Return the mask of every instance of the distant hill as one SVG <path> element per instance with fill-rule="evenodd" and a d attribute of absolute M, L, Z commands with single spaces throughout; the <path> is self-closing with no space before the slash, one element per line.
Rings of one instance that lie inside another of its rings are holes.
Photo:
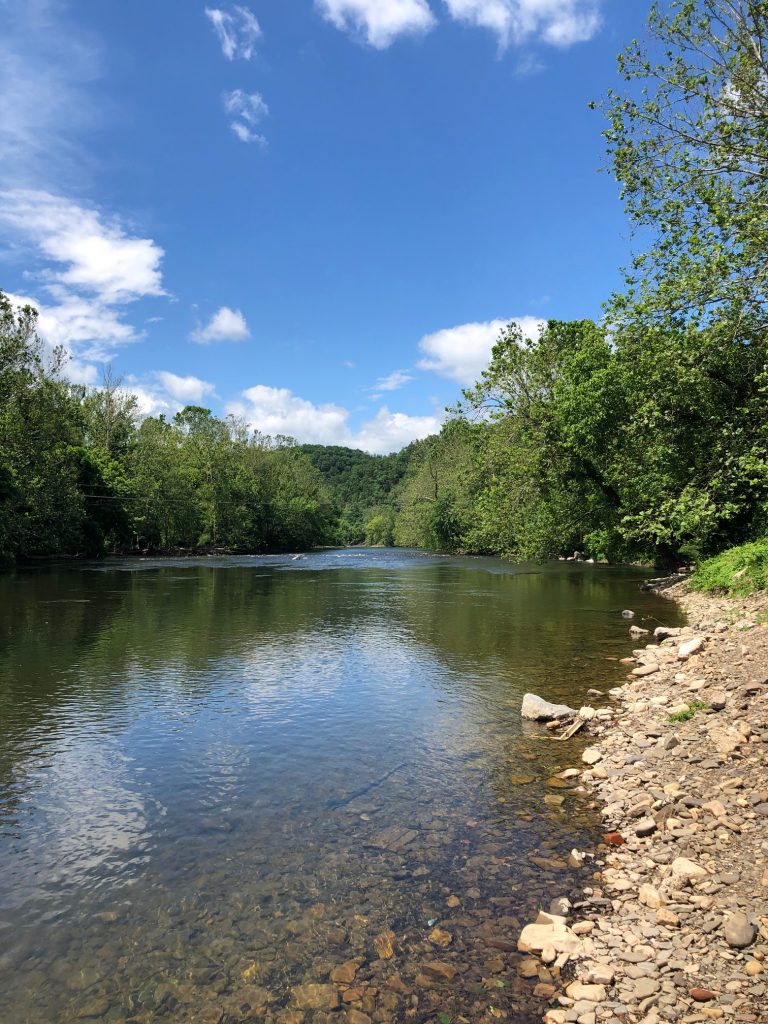
<path fill-rule="evenodd" d="M 360 450 L 339 446 L 328 446 L 305 444 L 299 447 L 321 473 L 327 486 L 338 501 L 342 509 L 352 505 L 361 509 L 388 504 L 392 490 L 403 479 L 411 458 L 410 446 L 397 453 L 384 456 L 372 455 Z"/>

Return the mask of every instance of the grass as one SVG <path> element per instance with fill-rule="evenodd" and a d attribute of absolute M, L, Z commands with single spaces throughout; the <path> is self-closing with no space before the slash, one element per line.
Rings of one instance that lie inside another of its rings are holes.
<path fill-rule="evenodd" d="M 691 577 L 691 586 L 694 590 L 712 593 L 726 594 L 730 596 L 745 596 L 768 590 L 768 538 L 725 550 L 720 554 L 701 563 Z"/>
<path fill-rule="evenodd" d="M 708 709 L 710 705 L 706 702 L 694 700 L 688 703 L 687 709 L 668 716 L 670 722 L 682 722 L 691 720 L 695 715 L 697 711 Z"/>

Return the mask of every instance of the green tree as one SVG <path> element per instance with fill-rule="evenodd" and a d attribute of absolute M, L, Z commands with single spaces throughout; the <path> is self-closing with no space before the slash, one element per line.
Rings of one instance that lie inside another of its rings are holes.
<path fill-rule="evenodd" d="M 649 19 L 650 39 L 645 45 L 634 41 L 619 58 L 619 70 L 627 85 L 626 94 L 611 92 L 603 106 L 610 122 L 606 133 L 611 161 L 631 220 L 650 235 L 650 245 L 633 262 L 627 295 L 615 297 L 611 311 L 613 319 L 692 317 L 700 320 L 725 307 L 736 324 L 743 314 L 763 316 L 766 297 L 768 236 L 768 5 L 762 0 L 676 0 L 667 9 L 654 3 Z"/>

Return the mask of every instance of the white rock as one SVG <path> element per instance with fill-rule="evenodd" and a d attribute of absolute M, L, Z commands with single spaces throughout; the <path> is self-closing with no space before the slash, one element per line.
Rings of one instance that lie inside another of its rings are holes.
<path fill-rule="evenodd" d="M 607 986 L 613 983 L 614 977 L 614 970 L 610 967 L 604 964 L 598 963 L 591 963 L 586 966 L 583 976 L 587 983 Z"/>
<path fill-rule="evenodd" d="M 597 1003 L 605 1000 L 607 996 L 606 990 L 603 985 L 589 984 L 584 984 L 580 982 L 574 982 L 566 987 L 566 995 L 575 1001 L 586 1000 Z"/>
<path fill-rule="evenodd" d="M 673 883 L 678 883 L 688 881 L 698 881 L 709 876 L 706 869 L 686 858 L 677 858 L 672 862 L 671 869 L 671 874 Z"/>
<path fill-rule="evenodd" d="M 657 890 L 651 884 L 643 884 L 640 887 L 638 896 L 640 903 L 652 909 L 659 909 L 663 904 L 663 899 Z"/>
<path fill-rule="evenodd" d="M 566 1024 L 567 1020 L 567 1015 L 565 1010 L 555 1009 L 551 1009 L 543 1016 L 543 1024 Z"/>
<path fill-rule="evenodd" d="M 589 765 L 595 765 L 602 757 L 602 752 L 597 748 L 591 747 L 586 749 L 585 749 L 582 755 L 582 761 Z"/>
<path fill-rule="evenodd" d="M 586 721 L 592 720 L 595 716 L 596 712 L 594 708 L 587 706 L 583 706 L 585 707 L 580 708 L 578 714 L 580 718 Z"/>
<path fill-rule="evenodd" d="M 704 641 L 702 637 L 695 637 L 683 643 L 678 647 L 677 656 L 679 661 L 686 661 L 692 655 L 700 650 L 703 646 Z"/>
<path fill-rule="evenodd" d="M 548 947 L 552 947 L 554 952 L 561 953 L 578 954 L 582 948 L 580 940 L 567 925 L 565 918 L 540 912 L 536 922 L 525 927 L 518 940 L 518 950 L 522 952 L 541 952 Z"/>
<path fill-rule="evenodd" d="M 567 706 L 553 704 L 534 694 L 528 693 L 524 695 L 521 710 L 521 716 L 525 719 L 537 721 L 550 721 L 570 717 L 577 714 L 576 710 Z"/>
<path fill-rule="evenodd" d="M 715 726 L 709 729 L 709 737 L 718 753 L 726 755 L 734 753 L 744 740 L 743 734 L 735 729 L 729 727 Z"/>

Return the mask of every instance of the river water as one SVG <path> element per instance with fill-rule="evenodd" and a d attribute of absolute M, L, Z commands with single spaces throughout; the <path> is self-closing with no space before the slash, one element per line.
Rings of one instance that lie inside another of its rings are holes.
<path fill-rule="evenodd" d="M 581 706 L 589 688 L 617 685 L 624 673 L 616 661 L 632 648 L 621 609 L 632 608 L 646 625 L 676 622 L 674 606 L 639 591 L 640 571 L 578 564 L 514 565 L 491 559 L 442 557 L 418 552 L 351 549 L 301 556 L 123 560 L 22 570 L 0 578 L 0 1017 L 5 1024 L 64 1024 L 79 1020 L 117 1022 L 313 1022 L 534 1020 L 533 983 L 517 977 L 516 934 L 540 906 L 590 885 L 590 875 L 564 867 L 569 850 L 592 842 L 599 819 L 575 784 L 552 779 L 559 770 L 577 763 L 584 742 L 557 743 L 518 717 L 525 691 Z M 328 974 L 348 962 L 346 987 Z"/>

